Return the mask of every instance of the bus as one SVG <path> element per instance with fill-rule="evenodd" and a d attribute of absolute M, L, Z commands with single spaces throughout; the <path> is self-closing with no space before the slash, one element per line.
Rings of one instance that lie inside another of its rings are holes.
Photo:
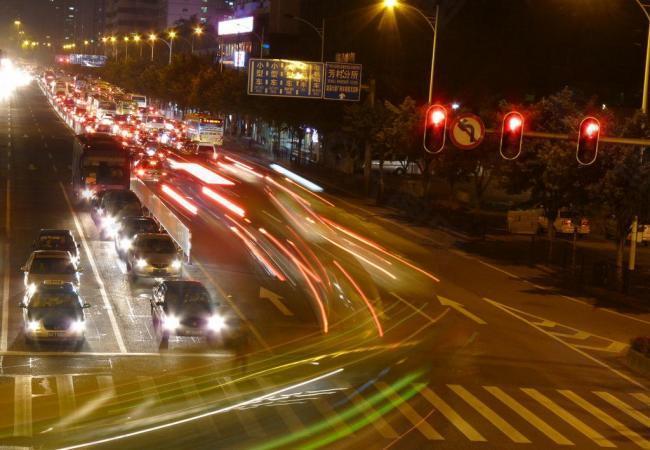
<path fill-rule="evenodd" d="M 90 201 L 100 192 L 110 189 L 129 189 L 130 181 L 130 160 L 129 153 L 120 142 L 110 135 L 92 134 L 82 134 L 76 136 L 73 143 L 72 174 L 73 189 L 77 201 Z"/>
<path fill-rule="evenodd" d="M 214 144 L 218 146 L 223 146 L 224 122 L 223 118 L 211 116 L 204 114 L 191 114 L 186 117 L 187 133 L 191 140 L 201 142 Z"/>
<path fill-rule="evenodd" d="M 142 108 L 147 107 L 147 97 L 143 95 L 139 94 L 135 94 L 131 93 L 133 94 L 129 94 L 130 99 L 138 104 L 136 106 Z"/>
<path fill-rule="evenodd" d="M 116 100 L 117 107 L 116 111 L 118 115 L 124 115 L 129 114 L 136 115 L 138 112 L 138 105 L 135 101 L 131 100 L 124 99 Z"/>

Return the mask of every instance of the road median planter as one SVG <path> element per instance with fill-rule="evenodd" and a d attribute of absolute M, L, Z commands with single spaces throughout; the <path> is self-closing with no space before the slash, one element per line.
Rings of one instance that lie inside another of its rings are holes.
<path fill-rule="evenodd" d="M 627 360 L 630 366 L 639 371 L 646 376 L 650 376 L 650 337 L 640 337 L 633 340 L 627 355 Z"/>

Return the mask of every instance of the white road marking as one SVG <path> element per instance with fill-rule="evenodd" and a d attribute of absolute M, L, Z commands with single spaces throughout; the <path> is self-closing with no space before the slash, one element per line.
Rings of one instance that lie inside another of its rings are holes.
<path fill-rule="evenodd" d="M 31 376 L 27 375 L 17 375 L 14 380 L 14 425 L 13 436 L 32 436 L 32 385 Z"/>
<path fill-rule="evenodd" d="M 73 379 L 72 375 L 66 374 L 62 375 L 56 375 L 57 397 L 58 398 L 59 412 L 60 417 L 65 417 L 71 414 L 75 411 L 76 407 Z"/>
<path fill-rule="evenodd" d="M 281 300 L 281 296 L 272 291 L 260 286 L 259 291 L 259 298 L 261 299 L 265 298 L 269 300 L 283 315 L 288 316 L 292 316 L 294 315 Z"/>
<path fill-rule="evenodd" d="M 530 443 L 530 441 L 489 407 L 466 389 L 459 385 L 448 385 L 448 387 L 466 402 L 480 414 L 514 442 L 517 443 Z"/>
<path fill-rule="evenodd" d="M 78 217 L 73 208 L 67 193 L 63 184 L 59 182 L 60 187 L 63 194 L 69 210 L 72 216 L 79 236 L 80 236 L 84 250 L 90 263 L 92 270 L 98 284 L 101 296 L 115 336 L 121 353 L 128 353 L 112 307 L 107 294 L 104 283 L 101 277 L 85 236 L 85 234 Z"/>
<path fill-rule="evenodd" d="M 609 393 L 605 392 L 593 392 L 598 396 L 605 401 L 614 406 L 629 416 L 641 423 L 650 430 L 650 418 L 621 400 Z"/>
<path fill-rule="evenodd" d="M 35 353 L 34 351 L 7 351 L 0 352 L 0 356 L 16 356 L 43 357 L 63 357 L 67 358 L 71 356 L 86 357 L 92 358 L 97 357 L 147 357 L 170 358 L 176 357 L 183 358 L 225 358 L 233 356 L 231 352 L 212 352 L 208 353 L 194 352 L 179 352 L 169 351 L 162 354 L 159 352 L 130 352 L 126 353 L 120 352 L 98 352 L 50 351 L 40 351 Z"/>
<path fill-rule="evenodd" d="M 475 322 L 479 324 L 484 325 L 488 323 L 476 315 L 470 312 L 460 303 L 451 300 L 445 297 L 437 295 L 438 298 L 441 305 L 448 306 L 452 308 L 462 315 Z"/>
<path fill-rule="evenodd" d="M 506 307 L 497 302 L 484 297 L 482 298 L 484 300 L 515 318 L 527 324 L 560 343 L 568 348 L 573 350 L 588 359 L 603 367 L 634 385 L 646 391 L 649 389 L 647 387 L 625 374 L 592 356 L 570 344 L 558 337 L 531 322 L 528 321 Z"/>
<path fill-rule="evenodd" d="M 11 211 L 11 204 L 10 200 L 11 184 L 9 178 L 7 178 L 6 187 L 5 237 L 5 242 L 3 248 L 3 259 L 4 263 L 3 286 L 2 320 L 2 329 L 0 335 L 0 351 L 6 351 L 8 343 L 8 320 L 10 297 L 10 275 L 11 271 L 10 264 L 10 229 L 11 221 L 10 217 Z"/>
<path fill-rule="evenodd" d="M 438 411 L 472 442 L 486 442 L 486 439 L 459 414 L 454 410 L 441 398 L 432 390 L 425 385 L 420 392 L 422 396 L 432 404 L 434 408 Z"/>

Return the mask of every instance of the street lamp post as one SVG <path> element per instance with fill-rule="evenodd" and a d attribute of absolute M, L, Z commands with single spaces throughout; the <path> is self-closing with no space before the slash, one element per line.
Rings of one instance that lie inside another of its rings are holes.
<path fill-rule="evenodd" d="M 203 33 L 205 31 L 200 26 L 196 26 L 198 27 L 195 27 L 192 34 L 191 45 L 191 54 L 194 54 L 194 51 L 195 37 L 198 36 L 200 37 Z"/>
<path fill-rule="evenodd" d="M 133 41 L 138 44 L 137 45 L 139 50 L 139 58 L 142 59 L 142 50 L 141 39 L 140 35 L 136 34 L 133 37 Z"/>
<path fill-rule="evenodd" d="M 435 67 L 435 62 L 437 42 L 439 11 L 439 5 L 436 4 L 435 15 L 432 17 L 427 16 L 423 11 L 418 8 L 408 4 L 399 2 L 399 0 L 384 0 L 384 7 L 392 9 L 403 6 L 417 13 L 427 21 L 433 32 L 432 57 L 431 56 L 430 75 L 429 86 L 428 103 L 432 103 Z"/>
<path fill-rule="evenodd" d="M 648 32 L 646 48 L 646 58 L 644 72 L 644 78 L 641 110 L 643 114 L 647 113 L 648 89 L 650 74 L 650 13 L 648 9 L 650 5 L 642 3 L 641 0 L 635 0 L 638 5 L 642 10 L 648 21 Z"/>
<path fill-rule="evenodd" d="M 325 40 L 325 18 L 322 19 L 322 24 L 321 28 L 316 27 L 315 25 L 301 17 L 290 14 L 285 14 L 285 17 L 295 20 L 304 24 L 311 28 L 317 33 L 321 40 L 321 62 L 324 62 Z"/>
<path fill-rule="evenodd" d="M 117 55 L 115 43 L 116 43 L 117 39 L 115 36 L 111 36 L 110 39 L 111 45 L 112 43 L 113 53 L 113 58 L 117 59 Z"/>
<path fill-rule="evenodd" d="M 162 42 L 166 44 L 169 49 L 169 57 L 168 64 L 171 64 L 172 60 L 173 46 L 173 41 L 177 36 L 176 31 L 171 31 L 168 33 L 169 41 L 166 40 L 153 34 L 150 35 L 149 39 L 152 43 L 152 48 L 151 59 L 153 62 L 153 46 L 156 40 L 160 40 Z"/>
<path fill-rule="evenodd" d="M 124 36 L 125 50 L 125 63 L 129 62 L 128 61 L 128 48 L 129 38 L 128 36 Z"/>

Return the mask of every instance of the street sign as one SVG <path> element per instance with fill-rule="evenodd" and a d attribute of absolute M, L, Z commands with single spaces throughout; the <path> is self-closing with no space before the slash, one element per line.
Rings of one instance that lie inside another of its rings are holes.
<path fill-rule="evenodd" d="M 361 80 L 362 64 L 335 63 L 325 62 L 324 95 L 324 99 L 329 100 L 360 101 L 361 85 Z"/>
<path fill-rule="evenodd" d="M 248 94 L 253 95 L 300 98 L 323 98 L 323 64 L 319 63 L 289 60 L 267 59 L 250 58 L 249 62 L 248 87 Z"/>
<path fill-rule="evenodd" d="M 485 136 L 485 127 L 480 117 L 470 113 L 464 113 L 458 115 L 452 122 L 449 133 L 452 143 L 458 148 L 462 150 L 470 150 L 475 148 L 481 144 Z"/>

